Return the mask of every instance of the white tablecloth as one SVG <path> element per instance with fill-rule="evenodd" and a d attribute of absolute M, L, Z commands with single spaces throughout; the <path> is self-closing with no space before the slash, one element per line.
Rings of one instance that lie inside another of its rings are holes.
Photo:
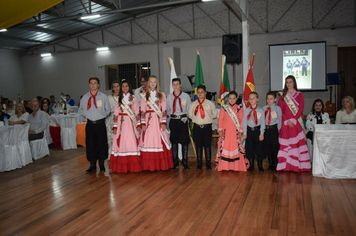
<path fill-rule="evenodd" d="M 29 143 L 28 138 L 28 133 L 30 125 L 26 124 L 25 125 L 5 126 L 0 126 L 0 171 L 8 171 L 16 169 L 26 165 L 32 162 L 31 152 Z"/>
<path fill-rule="evenodd" d="M 339 179 L 356 179 L 356 125 L 319 125 L 314 126 L 314 136 L 313 141 L 314 145 L 313 156 L 313 174 L 314 176 Z"/>
<path fill-rule="evenodd" d="M 75 117 L 77 120 L 77 125 L 78 123 L 82 123 L 86 120 L 81 114 L 77 113 L 72 113 L 67 115 L 59 114 L 61 115 L 56 114 L 52 114 L 51 117 L 52 121 L 54 121 L 56 123 L 60 124 L 60 119 L 62 119 L 68 117 Z"/>

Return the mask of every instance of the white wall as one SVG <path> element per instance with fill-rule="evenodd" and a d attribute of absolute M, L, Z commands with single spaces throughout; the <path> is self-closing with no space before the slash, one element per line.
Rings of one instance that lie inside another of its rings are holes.
<path fill-rule="evenodd" d="M 23 71 L 21 65 L 21 60 L 18 51 L 0 49 L 0 94 L 4 97 L 14 100 L 18 101 L 18 93 L 20 93 L 23 99 L 25 98 L 24 81 Z"/>
<path fill-rule="evenodd" d="M 97 76 L 100 80 L 100 90 L 110 95 L 110 90 L 106 89 L 105 76 L 105 70 L 97 67 L 103 65 L 151 61 L 151 74 L 158 74 L 157 49 L 157 45 L 151 45 L 145 45 L 126 47 L 113 48 L 108 51 L 98 52 L 94 50 L 66 53 L 53 54 L 53 56 L 42 58 L 39 56 L 26 56 L 22 58 L 23 67 L 27 96 L 31 98 L 40 95 L 44 97 L 48 97 L 53 94 L 58 100 L 60 93 L 69 94 L 78 103 L 80 95 L 89 91 L 88 79 Z"/>
<path fill-rule="evenodd" d="M 176 58 L 173 48 L 180 48 L 180 73 L 190 75 L 195 73 L 196 53 L 197 48 L 200 53 L 205 83 L 209 91 L 219 91 L 221 75 L 221 59 L 222 43 L 221 38 L 169 42 L 165 44 L 153 44 L 112 48 L 107 52 L 86 51 L 56 54 L 51 58 L 41 58 L 37 56 L 26 56 L 21 58 L 27 96 L 33 97 L 39 95 L 47 97 L 53 93 L 56 97 L 62 92 L 71 94 L 73 99 L 77 102 L 80 95 L 88 91 L 88 78 L 94 76 L 100 77 L 104 86 L 104 69 L 98 69 L 99 65 L 137 62 L 142 61 L 150 61 L 152 73 L 160 77 L 160 83 L 163 91 L 168 92 L 170 84 L 169 79 L 169 66 L 167 60 L 168 56 Z M 300 42 L 321 41 L 327 41 L 327 72 L 337 72 L 337 47 L 356 46 L 356 28 L 346 28 L 334 30 L 316 30 L 253 35 L 250 36 L 250 50 L 256 54 L 253 72 L 257 91 L 260 95 L 260 105 L 265 104 L 265 95 L 269 88 L 269 44 L 279 44 Z M 306 102 L 304 113 L 308 113 L 315 98 L 320 98 L 326 101 L 330 94 L 326 91 L 322 92 L 304 93 Z M 242 65 L 237 67 L 237 92 L 242 93 Z M 232 66 L 228 66 L 230 82 L 232 88 Z"/>

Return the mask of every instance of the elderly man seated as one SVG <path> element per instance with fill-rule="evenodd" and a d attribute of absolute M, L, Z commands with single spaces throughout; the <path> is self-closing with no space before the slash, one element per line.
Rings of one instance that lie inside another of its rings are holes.
<path fill-rule="evenodd" d="M 29 135 L 29 141 L 30 141 L 38 139 L 42 139 L 44 135 L 44 131 L 46 128 L 49 122 L 48 120 L 48 116 L 45 112 L 40 110 L 39 108 L 40 108 L 38 100 L 33 100 L 32 103 L 32 107 L 33 113 L 29 115 L 27 122 L 28 123 L 30 124 Z"/>

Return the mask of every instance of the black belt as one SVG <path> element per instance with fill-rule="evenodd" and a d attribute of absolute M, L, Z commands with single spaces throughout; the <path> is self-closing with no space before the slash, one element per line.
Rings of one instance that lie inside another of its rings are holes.
<path fill-rule="evenodd" d="M 183 118 L 188 116 L 186 114 L 178 115 L 174 115 L 173 113 L 170 117 L 173 119 L 178 119 Z"/>
<path fill-rule="evenodd" d="M 266 124 L 265 129 L 269 129 L 273 128 L 277 126 L 277 124 L 273 124 L 275 125 L 267 125 Z"/>
<path fill-rule="evenodd" d="M 87 118 L 87 123 L 92 124 L 99 124 L 105 122 L 105 118 L 102 119 L 94 121 L 92 121 L 88 119 Z"/>
<path fill-rule="evenodd" d="M 204 124 L 200 125 L 195 123 L 193 124 L 198 127 L 203 128 L 210 126 L 210 128 L 212 124 Z"/>
<path fill-rule="evenodd" d="M 248 129 L 252 131 L 259 130 L 260 128 L 260 126 L 253 127 L 247 126 L 247 130 Z"/>

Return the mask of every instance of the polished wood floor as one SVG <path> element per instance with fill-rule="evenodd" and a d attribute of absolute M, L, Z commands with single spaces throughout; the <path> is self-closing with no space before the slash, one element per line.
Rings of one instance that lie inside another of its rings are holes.
<path fill-rule="evenodd" d="M 356 235 L 356 180 L 332 180 L 314 177 L 309 173 L 275 173 L 269 172 L 259 173 L 256 169 L 253 173 L 207 171 L 206 169 L 195 171 L 196 165 L 192 158 L 190 164 L 191 170 L 183 170 L 180 166 L 178 170 L 121 174 L 111 172 L 86 174 L 85 170 L 89 166 L 84 155 L 29 174 L 0 183 L 0 235 L 152 235 L 313 235 Z"/>

